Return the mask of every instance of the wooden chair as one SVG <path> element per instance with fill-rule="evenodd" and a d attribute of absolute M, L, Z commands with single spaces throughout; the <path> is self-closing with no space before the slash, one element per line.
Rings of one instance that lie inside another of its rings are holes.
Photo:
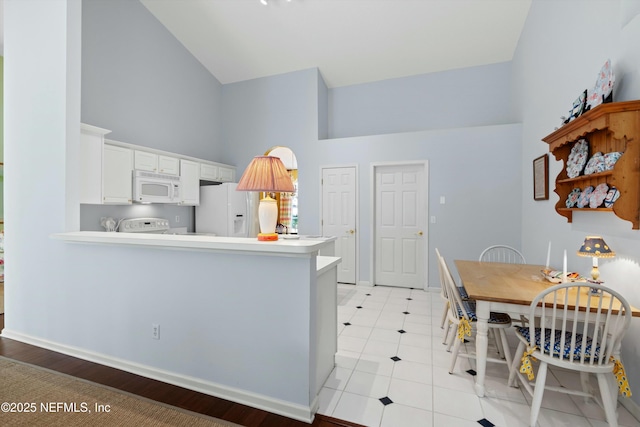
<path fill-rule="evenodd" d="M 494 245 L 486 248 L 481 254 L 479 258 L 479 262 L 496 262 L 514 264 L 526 264 L 525 257 L 515 248 L 505 245 Z M 523 327 L 528 323 L 528 319 L 524 315 L 520 315 L 520 322 Z"/>
<path fill-rule="evenodd" d="M 481 254 L 479 258 L 479 262 L 497 262 L 515 264 L 526 264 L 524 256 L 516 249 L 512 247 L 504 245 L 494 245 L 486 248 Z"/>
<path fill-rule="evenodd" d="M 465 330 L 465 326 L 469 328 L 466 335 L 471 335 L 471 324 L 477 320 L 475 309 L 475 301 L 467 299 L 463 300 L 448 267 L 444 258 L 437 251 L 440 271 L 443 277 L 443 284 L 446 289 L 446 293 L 448 300 L 447 314 L 450 325 L 456 325 L 449 333 L 449 347 L 453 342 L 452 357 L 449 372 L 452 374 L 458 357 L 476 358 L 475 353 L 459 353 L 461 344 L 464 340 Z M 511 365 L 511 358 L 506 335 L 506 329 L 511 328 L 511 318 L 506 313 L 491 312 L 488 325 L 490 331 L 499 332 L 495 335 L 496 341 L 496 345 L 505 358 L 505 360 L 487 357 L 487 361 L 502 363 L 506 363 L 509 369 Z"/>
<path fill-rule="evenodd" d="M 438 263 L 439 274 L 441 287 L 440 296 L 443 301 L 444 307 L 442 316 L 441 321 L 441 329 L 444 329 L 443 334 L 443 344 L 447 343 L 448 334 L 450 329 L 449 324 L 445 329 L 445 325 L 447 324 L 449 298 L 447 294 L 447 287 L 445 284 L 445 275 L 449 272 L 445 273 L 442 269 L 440 261 L 441 255 L 437 247 L 435 251 L 437 255 Z M 462 286 L 458 286 L 459 291 L 462 299 L 468 299 L 468 295 L 465 288 Z"/>
<path fill-rule="evenodd" d="M 619 383 L 624 383 L 618 375 L 624 375 L 624 370 L 616 359 L 622 339 L 629 325 L 632 313 L 628 302 L 618 293 L 601 285 L 592 284 L 562 283 L 540 293 L 530 304 L 530 317 L 539 316 L 540 324 L 538 328 L 532 323 L 525 327 L 516 327 L 516 334 L 520 341 L 517 348 L 510 373 L 509 384 L 514 385 L 515 376 L 521 380 L 525 388 L 533 397 L 531 407 L 530 426 L 536 425 L 545 388 L 569 394 L 595 398 L 588 381 L 588 374 L 593 374 L 597 376 L 602 402 L 598 402 L 604 409 L 609 426 L 617 427 L 616 404 L 616 391 L 612 390 L 614 371 Z M 546 386 L 547 369 L 549 364 L 566 369 L 580 372 L 582 390 L 573 390 L 562 387 Z M 541 361 L 534 384 L 528 382 L 534 377 L 531 358 Z M 590 288 L 600 289 L 601 295 L 590 294 Z M 528 374 L 528 378 L 524 378 L 519 372 Z M 584 307 L 592 307 L 588 312 Z"/>

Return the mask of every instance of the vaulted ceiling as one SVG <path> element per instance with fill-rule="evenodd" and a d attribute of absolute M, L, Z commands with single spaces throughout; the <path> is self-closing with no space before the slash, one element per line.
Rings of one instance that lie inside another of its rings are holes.
<path fill-rule="evenodd" d="M 140 0 L 147 9 L 223 84 L 316 67 L 320 70 L 328 86 L 335 87 L 508 61 L 512 58 L 532 0 Z M 0 0 L 0 26 L 3 22 L 3 0 Z M 3 28 L 0 28 L 0 50 L 3 46 Z"/>
<path fill-rule="evenodd" d="M 305 69 L 318 67 L 329 88 L 507 61 L 512 59 L 532 0 L 263 0 L 140 0 L 150 12 L 223 84 Z"/>

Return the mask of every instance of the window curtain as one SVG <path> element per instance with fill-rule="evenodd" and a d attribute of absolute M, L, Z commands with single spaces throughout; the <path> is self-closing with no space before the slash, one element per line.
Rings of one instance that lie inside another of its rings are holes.
<path fill-rule="evenodd" d="M 279 218 L 279 222 L 288 229 L 291 227 L 291 205 L 292 197 L 291 193 L 281 193 L 280 196 Z"/>

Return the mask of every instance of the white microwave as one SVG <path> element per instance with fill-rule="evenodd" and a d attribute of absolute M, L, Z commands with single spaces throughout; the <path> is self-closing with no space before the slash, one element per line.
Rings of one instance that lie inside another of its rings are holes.
<path fill-rule="evenodd" d="M 139 170 L 133 170 L 133 201 L 139 203 L 156 203 L 177 204 L 181 202 L 181 184 L 180 177 L 171 175 L 161 174 Z"/>

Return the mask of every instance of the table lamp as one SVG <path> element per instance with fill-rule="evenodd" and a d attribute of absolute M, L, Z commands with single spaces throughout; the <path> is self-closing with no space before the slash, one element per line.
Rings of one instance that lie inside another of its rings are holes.
<path fill-rule="evenodd" d="M 260 230 L 258 236 L 258 240 L 263 241 L 271 241 L 278 240 L 278 236 L 275 232 L 278 215 L 278 210 L 276 200 L 271 197 L 269 193 L 274 192 L 291 192 L 295 191 L 293 182 L 289 174 L 280 158 L 272 156 L 255 156 L 244 172 L 237 186 L 237 191 L 254 191 L 265 192 L 265 197 L 260 200 L 258 211 Z"/>
<path fill-rule="evenodd" d="M 591 273 L 592 278 L 592 282 L 598 284 L 603 282 L 598 280 L 600 275 L 598 269 L 598 258 L 611 258 L 615 256 L 615 252 L 611 250 L 609 246 L 605 242 L 601 236 L 587 236 L 585 239 L 583 244 L 577 252 L 577 256 L 588 257 L 592 257 L 593 261 Z M 597 293 L 597 289 L 591 288 L 592 293 Z"/>

